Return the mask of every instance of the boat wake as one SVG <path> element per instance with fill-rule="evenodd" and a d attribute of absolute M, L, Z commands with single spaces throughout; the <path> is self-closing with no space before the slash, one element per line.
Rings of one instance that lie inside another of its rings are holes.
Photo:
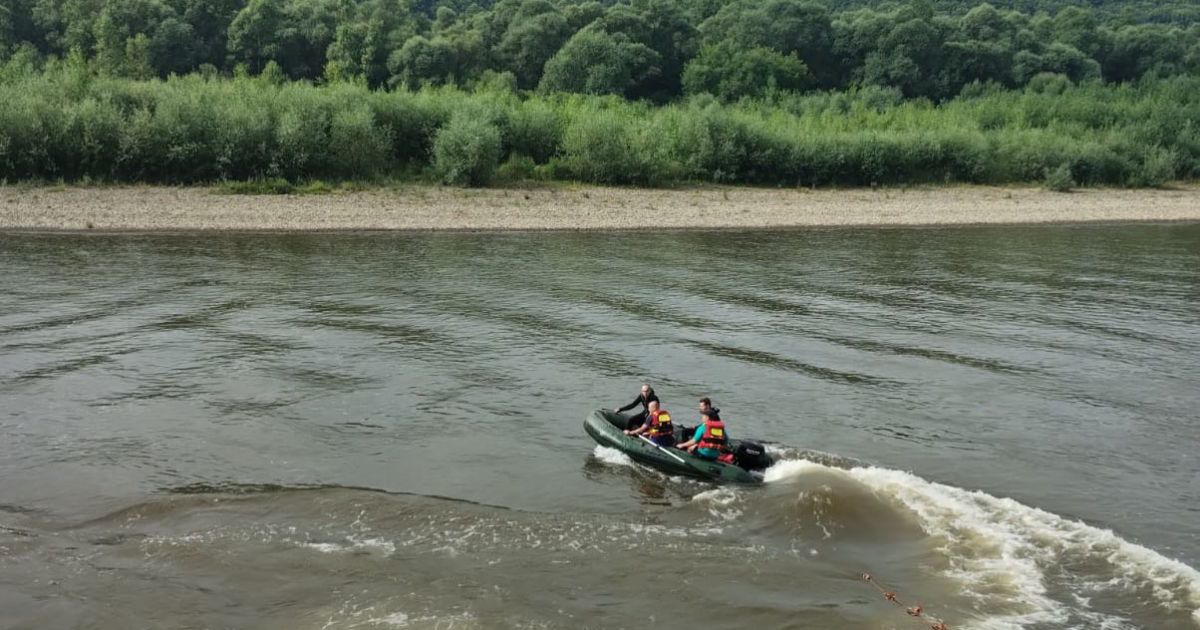
<path fill-rule="evenodd" d="M 765 473 L 773 502 L 788 490 L 796 494 L 790 507 L 803 509 L 824 538 L 845 538 L 845 532 L 862 535 L 866 521 L 888 520 L 893 525 L 903 519 L 917 526 L 939 558 L 941 575 L 958 583 L 964 594 L 978 603 L 981 610 L 998 611 L 971 626 L 985 629 L 1043 627 L 1129 629 L 1157 625 L 1147 622 L 1149 612 L 1176 620 L 1180 627 L 1200 624 L 1200 571 L 1125 539 L 1115 533 L 1008 499 L 925 480 L 911 473 L 870 466 L 841 468 L 803 459 L 779 461 Z M 732 502 L 723 489 L 696 496 L 701 503 L 717 503 L 729 514 Z M 838 502 L 859 506 L 857 510 L 838 509 Z M 896 540 L 896 528 L 889 526 L 890 536 Z"/>

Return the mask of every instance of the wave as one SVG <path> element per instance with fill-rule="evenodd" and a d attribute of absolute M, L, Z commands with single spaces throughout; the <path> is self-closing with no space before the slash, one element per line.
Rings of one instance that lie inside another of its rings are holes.
<path fill-rule="evenodd" d="M 1010 499 L 932 482 L 906 472 L 870 466 L 839 468 L 806 460 L 784 460 L 767 470 L 765 478 L 769 484 L 794 485 L 817 479 L 837 496 L 854 488 L 868 491 L 872 496 L 900 508 L 912 516 L 946 562 L 943 573 L 960 584 L 964 593 L 979 603 L 982 610 L 997 611 L 974 626 L 985 630 L 1034 626 L 1137 628 L 1138 608 L 1149 605 L 1169 614 L 1184 615 L 1200 626 L 1200 571 L 1123 538 L 1111 531 L 1066 518 Z M 1098 596 L 1106 601 L 1106 611 L 1095 610 L 1091 601 Z M 853 519 L 854 513 L 839 516 Z"/>

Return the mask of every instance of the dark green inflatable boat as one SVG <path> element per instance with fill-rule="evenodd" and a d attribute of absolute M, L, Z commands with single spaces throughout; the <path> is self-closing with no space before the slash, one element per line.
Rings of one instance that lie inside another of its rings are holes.
<path fill-rule="evenodd" d="M 630 436 L 623 433 L 630 416 L 603 409 L 591 413 L 584 421 L 584 429 L 600 445 L 620 450 L 635 461 L 655 468 L 669 474 L 687 476 L 716 482 L 759 483 L 763 480 L 763 470 L 773 463 L 760 445 L 737 440 L 730 440 L 730 448 L 740 456 L 738 463 L 744 466 L 725 464 L 700 458 L 678 449 L 660 447 L 638 436 Z M 676 426 L 676 443 L 690 439 L 691 435 L 684 436 L 684 427 Z"/>

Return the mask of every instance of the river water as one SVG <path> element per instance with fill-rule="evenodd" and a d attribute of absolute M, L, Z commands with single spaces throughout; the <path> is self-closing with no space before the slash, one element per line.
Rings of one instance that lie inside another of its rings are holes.
<path fill-rule="evenodd" d="M 938 618 L 952 628 L 1200 629 L 1200 225 L 626 233 L 113 235 L 0 234 L 0 628 L 689 628 L 926 628 Z M 652 383 L 673 414 L 690 422 L 698 396 L 712 396 L 735 436 L 765 439 L 780 461 L 758 487 L 716 487 L 658 474 L 593 443 L 581 428 L 589 410 L 628 403 L 644 380 Z M 932 618 L 912 619 L 861 578 L 865 571 L 908 606 L 920 603 Z"/>

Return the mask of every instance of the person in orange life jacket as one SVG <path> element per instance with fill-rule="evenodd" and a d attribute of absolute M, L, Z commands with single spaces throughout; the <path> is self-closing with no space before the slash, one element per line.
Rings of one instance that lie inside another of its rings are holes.
<path fill-rule="evenodd" d="M 653 401 L 648 404 L 647 409 L 649 413 L 644 423 L 638 428 L 624 431 L 631 436 L 644 435 L 660 446 L 671 446 L 675 443 L 674 434 L 674 428 L 669 413 L 665 409 L 661 409 L 659 401 Z"/>
<path fill-rule="evenodd" d="M 719 415 L 719 410 L 712 406 L 710 400 L 706 397 L 701 399 L 699 407 L 701 412 L 703 423 L 696 428 L 693 438 L 676 446 L 703 459 L 720 460 L 729 454 L 728 439 L 724 424 Z"/>
<path fill-rule="evenodd" d="M 650 402 L 660 402 L 652 387 L 648 384 L 643 384 L 639 395 L 630 403 L 622 407 L 613 409 L 615 412 L 620 413 L 631 409 L 639 405 L 643 405 L 643 411 L 635 414 L 628 420 L 626 430 L 632 430 L 643 425 L 649 412 L 648 407 Z"/>

